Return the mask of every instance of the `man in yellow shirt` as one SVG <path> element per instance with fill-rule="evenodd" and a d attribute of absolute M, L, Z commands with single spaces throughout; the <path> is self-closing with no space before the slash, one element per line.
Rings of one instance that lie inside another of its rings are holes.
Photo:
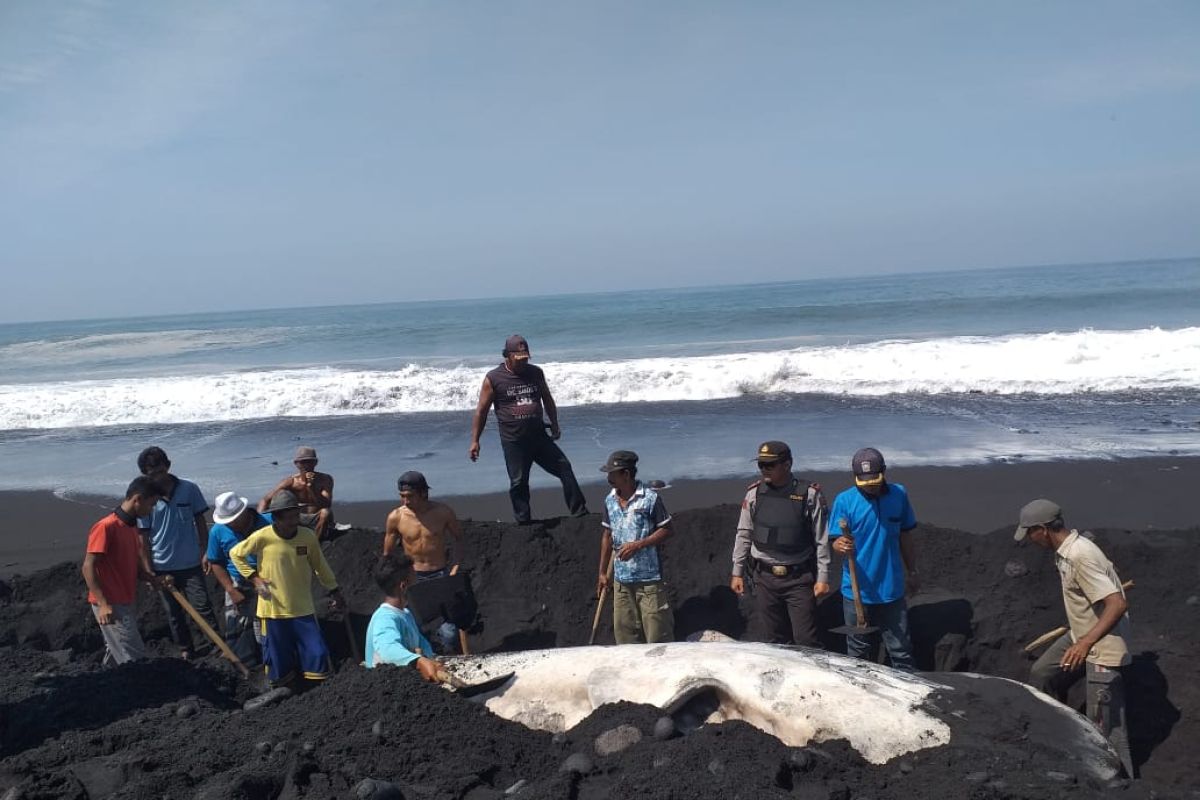
<path fill-rule="evenodd" d="M 263 649 L 268 678 L 274 687 L 291 684 L 298 676 L 311 681 L 325 680 L 332 672 L 330 654 L 320 632 L 311 589 L 314 574 L 330 594 L 333 608 L 345 605 L 334 575 L 321 550 L 319 540 L 312 529 L 301 527 L 299 502 L 292 492 L 284 490 L 274 494 L 269 509 L 273 523 L 254 532 L 230 551 L 229 555 L 239 572 L 253 583 L 258 594 L 257 612 L 263 627 L 264 640 Z M 254 556 L 257 568 L 249 562 L 248 556 Z"/>

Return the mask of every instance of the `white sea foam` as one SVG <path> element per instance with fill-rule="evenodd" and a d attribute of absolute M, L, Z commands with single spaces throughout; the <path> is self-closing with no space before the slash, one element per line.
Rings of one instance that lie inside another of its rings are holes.
<path fill-rule="evenodd" d="M 1200 388 L 1200 326 L 1176 330 L 1092 331 L 997 337 L 961 337 L 707 356 L 543 364 L 558 404 L 566 406 L 624 402 L 704 400 L 759 394 L 812 393 L 863 395 L 963 393 L 967 392 L 1060 394 L 1174 388 Z M 483 371 L 477 366 L 414 366 L 384 371 L 320 368 L 227 373 L 206 375 L 0 386 L 0 429 L 17 429 L 238 420 L 275 417 L 351 415 L 466 410 L 474 407 Z"/>

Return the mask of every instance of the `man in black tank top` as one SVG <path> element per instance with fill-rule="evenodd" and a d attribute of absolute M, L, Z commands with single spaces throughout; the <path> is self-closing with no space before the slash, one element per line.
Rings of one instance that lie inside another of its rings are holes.
<path fill-rule="evenodd" d="M 561 480 L 565 500 L 572 516 L 579 517 L 587 515 L 586 501 L 574 475 L 570 462 L 555 442 L 560 436 L 556 405 L 546 383 L 543 371 L 531 363 L 528 344 L 522 336 L 515 334 L 507 338 L 503 352 L 505 361 L 485 375 L 473 421 L 469 458 L 476 461 L 480 451 L 480 438 L 490 410 L 494 405 L 502 448 L 510 481 L 509 493 L 516 521 L 524 524 L 531 520 L 529 479 L 530 467 L 534 463 Z M 550 423 L 548 436 L 543 418 L 543 410 Z"/>

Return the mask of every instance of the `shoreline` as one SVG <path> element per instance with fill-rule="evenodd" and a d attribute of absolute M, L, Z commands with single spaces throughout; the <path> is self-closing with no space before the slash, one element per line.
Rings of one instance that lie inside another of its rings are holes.
<path fill-rule="evenodd" d="M 888 478 L 908 487 L 920 523 L 979 534 L 1014 525 L 1019 507 L 1035 497 L 1047 496 L 1062 504 L 1071 527 L 1140 530 L 1200 529 L 1200 516 L 1189 503 L 1194 486 L 1200 481 L 1200 457 L 1149 457 L 1130 459 L 1013 463 L 977 465 L 893 467 Z M 0 576 L 32 572 L 57 563 L 81 559 L 89 527 L 115 505 L 115 499 L 98 496 L 60 497 L 48 490 L 0 492 Z M 662 493 L 671 512 L 739 503 L 754 475 L 748 471 L 746 478 L 680 480 Z M 473 495 L 433 495 L 433 499 L 450 504 L 460 518 L 481 521 L 511 521 L 511 508 L 505 491 Z M 386 515 L 399 501 L 384 500 L 334 504 L 337 522 L 382 530 Z M 559 488 L 533 488 L 532 503 L 537 518 L 552 518 L 566 513 Z M 849 471 L 800 473 L 822 485 L 828 502 L 850 485 Z M 604 486 L 593 484 L 582 486 L 594 516 L 602 509 Z"/>

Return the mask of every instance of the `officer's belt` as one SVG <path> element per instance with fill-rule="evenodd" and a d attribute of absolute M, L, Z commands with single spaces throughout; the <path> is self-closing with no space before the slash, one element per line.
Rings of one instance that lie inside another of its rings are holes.
<path fill-rule="evenodd" d="M 801 574 L 812 571 L 812 566 L 808 563 L 781 565 L 777 565 L 769 564 L 759 559 L 753 559 L 753 564 L 755 569 L 760 572 L 768 572 L 774 576 L 779 577 L 787 577 L 794 574 Z"/>

